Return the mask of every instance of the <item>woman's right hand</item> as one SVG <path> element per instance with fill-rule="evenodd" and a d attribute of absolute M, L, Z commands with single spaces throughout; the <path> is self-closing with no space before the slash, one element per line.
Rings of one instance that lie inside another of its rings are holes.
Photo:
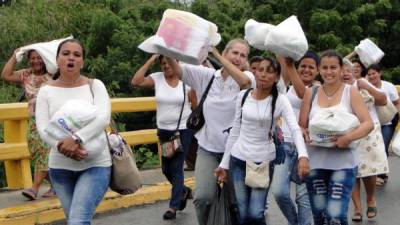
<path fill-rule="evenodd" d="M 148 61 L 152 64 L 150 65 L 152 65 L 157 61 L 160 56 L 160 54 L 153 54 L 149 59 Z"/>
<path fill-rule="evenodd" d="M 310 140 L 308 128 L 305 128 L 301 127 L 302 134 L 305 142 L 307 144 L 311 143 L 311 138 Z"/>
<path fill-rule="evenodd" d="M 225 183 L 227 180 L 228 179 L 227 172 L 226 170 L 220 167 L 219 167 L 214 170 L 214 174 L 217 178 L 218 183 Z"/>
<path fill-rule="evenodd" d="M 81 148 L 79 144 L 75 143 L 75 140 L 71 137 L 69 137 L 62 140 L 57 144 L 57 148 L 59 152 L 69 158 L 71 158 L 79 161 L 80 160 L 84 159 L 87 155 L 87 151 Z"/>

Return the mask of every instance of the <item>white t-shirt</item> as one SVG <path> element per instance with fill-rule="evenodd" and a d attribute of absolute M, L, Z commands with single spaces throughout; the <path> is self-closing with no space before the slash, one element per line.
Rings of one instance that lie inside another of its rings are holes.
<path fill-rule="evenodd" d="M 299 119 L 300 109 L 302 101 L 297 95 L 293 86 L 290 86 L 288 92 L 287 90 L 286 96 L 290 103 L 292 107 L 295 117 L 296 121 L 298 122 Z M 285 120 L 283 120 L 282 126 L 282 130 L 284 137 L 284 141 L 287 142 L 293 142 L 293 140 L 292 135 L 288 126 Z"/>
<path fill-rule="evenodd" d="M 157 104 L 157 126 L 159 129 L 174 130 L 177 128 L 179 116 L 182 108 L 182 104 L 184 99 L 183 90 L 183 84 L 180 80 L 176 87 L 171 87 L 165 79 L 163 72 L 159 72 L 148 75 L 153 79 L 155 87 L 155 96 Z M 186 85 L 185 88 L 186 97 L 181 119 L 179 129 L 186 129 L 186 122 L 191 112 L 189 101 L 188 94 L 190 87 Z"/>
<path fill-rule="evenodd" d="M 41 88 L 38 93 L 36 105 L 36 125 L 41 138 L 52 147 L 49 156 L 49 168 L 64 169 L 78 171 L 87 169 L 91 167 L 106 167 L 111 166 L 111 159 L 107 143 L 105 137 L 100 139 L 104 141 L 104 151 L 100 151 L 97 156 L 94 156 L 89 159 L 78 161 L 67 157 L 58 152 L 57 147 L 58 140 L 57 140 L 46 132 L 45 129 L 53 115 L 69 100 L 74 99 L 78 99 L 92 102 L 98 109 L 96 118 L 74 134 L 78 135 L 84 144 L 91 139 L 105 134 L 104 130 L 108 126 L 111 115 L 111 103 L 106 89 L 104 85 L 100 80 L 94 79 L 92 86 L 93 95 L 92 95 L 89 84 L 83 86 L 68 88 L 59 87 L 47 85 Z"/>
<path fill-rule="evenodd" d="M 227 169 L 229 169 L 230 154 L 231 155 L 243 161 L 249 160 L 253 162 L 258 163 L 268 160 L 271 161 L 275 159 L 276 155 L 276 150 L 273 139 L 269 139 L 269 133 L 272 122 L 274 126 L 278 118 L 282 116 L 286 122 L 293 136 L 293 138 L 300 157 L 308 157 L 307 152 L 301 130 L 296 119 L 289 101 L 285 95 L 279 94 L 275 106 L 274 118 L 272 120 L 272 95 L 262 100 L 257 100 L 252 97 L 250 92 L 242 108 L 241 106 L 242 98 L 245 92 L 243 91 L 239 93 L 236 103 L 236 112 L 234 125 L 229 136 L 225 152 L 220 167 Z"/>
<path fill-rule="evenodd" d="M 195 135 L 200 146 L 210 152 L 223 153 L 225 149 L 225 145 L 228 137 L 228 133 L 223 131 L 233 126 L 232 125 L 235 114 L 235 104 L 237 95 L 240 91 L 240 87 L 230 75 L 224 81 L 221 75 L 221 71 L 200 66 L 185 65 L 182 67 L 183 73 L 182 80 L 196 91 L 197 97 L 200 103 L 201 97 L 213 75 L 215 76 L 214 80 L 212 84 L 203 106 L 203 112 L 205 120 L 204 126 Z M 252 88 L 255 86 L 255 79 L 253 74 L 246 70 L 245 73 L 250 79 Z"/>
<path fill-rule="evenodd" d="M 398 92 L 396 88 L 392 83 L 382 80 L 381 83 L 381 87 L 379 89 L 385 93 L 389 99 L 387 99 L 393 102 L 399 99 L 399 97 Z M 392 123 L 390 122 L 382 125 L 389 125 Z"/>

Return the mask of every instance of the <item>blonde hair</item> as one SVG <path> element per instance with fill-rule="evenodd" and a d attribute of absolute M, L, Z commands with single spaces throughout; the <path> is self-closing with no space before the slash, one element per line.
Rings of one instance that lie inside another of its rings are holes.
<path fill-rule="evenodd" d="M 224 50 L 223 50 L 222 54 L 224 54 L 230 50 L 231 49 L 232 49 L 235 44 L 239 43 L 245 46 L 246 46 L 247 50 L 247 54 L 249 54 L 250 50 L 250 46 L 249 46 L 248 42 L 243 39 L 239 38 L 235 38 L 237 39 L 233 39 L 229 41 L 226 45 Z"/>

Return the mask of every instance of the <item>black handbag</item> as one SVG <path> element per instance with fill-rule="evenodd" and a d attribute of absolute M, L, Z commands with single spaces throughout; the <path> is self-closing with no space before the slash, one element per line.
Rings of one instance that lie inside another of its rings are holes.
<path fill-rule="evenodd" d="M 203 104 L 207 96 L 212 84 L 215 77 L 214 75 L 209 82 L 203 94 L 199 104 L 191 113 L 187 120 L 186 126 L 190 129 L 195 131 L 196 132 L 200 130 L 203 126 L 205 122 L 204 118 L 203 109 Z"/>

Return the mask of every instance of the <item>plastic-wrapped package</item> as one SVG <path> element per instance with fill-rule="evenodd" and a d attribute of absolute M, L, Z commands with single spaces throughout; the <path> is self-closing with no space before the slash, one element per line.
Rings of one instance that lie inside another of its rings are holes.
<path fill-rule="evenodd" d="M 308 43 L 304 33 L 298 20 L 296 16 L 291 16 L 276 26 L 272 28 L 268 33 L 268 35 L 265 40 L 265 45 L 268 50 L 276 54 L 286 57 L 290 57 L 296 61 L 300 59 L 304 55 L 308 49 Z"/>
<path fill-rule="evenodd" d="M 45 42 L 37 43 L 25 46 L 20 48 L 18 52 L 16 54 L 16 58 L 18 63 L 22 60 L 24 53 L 29 52 L 27 51 L 34 50 L 38 52 L 38 53 L 41 57 L 42 58 L 45 65 L 48 73 L 53 74 L 55 74 L 58 68 L 58 66 L 56 60 L 56 55 L 57 49 L 60 43 L 65 40 L 74 38 L 72 37 L 74 36 L 69 36 L 69 37 L 61 39 L 54 40 L 49 42 Z"/>
<path fill-rule="evenodd" d="M 86 101 L 73 99 L 66 102 L 51 118 L 49 123 L 45 129 L 47 133 L 56 139 L 59 140 L 69 137 L 74 133 L 78 131 L 84 127 L 89 123 L 96 117 L 97 107 Z M 107 145 L 107 140 L 105 136 L 105 132 L 103 130 L 98 136 L 89 140 L 83 144 L 83 148 L 88 151 L 87 159 L 97 156 L 100 152 L 104 151 L 104 149 Z"/>
<path fill-rule="evenodd" d="M 273 27 L 275 27 L 276 26 L 266 23 L 260 23 L 252 19 L 250 19 L 246 22 L 245 27 L 245 40 L 247 40 L 250 46 L 251 46 L 260 50 L 266 50 L 265 40 L 268 35 L 268 34 Z"/>
<path fill-rule="evenodd" d="M 312 142 L 311 144 L 316 146 L 329 147 L 334 147 L 335 143 L 332 138 L 343 135 L 356 128 L 360 125 L 358 118 L 354 115 L 338 108 L 326 108 L 312 118 L 309 123 L 309 134 Z M 349 147 L 354 148 L 358 143 L 357 141 L 353 141 Z"/>
<path fill-rule="evenodd" d="M 211 48 L 211 46 L 216 46 L 221 41 L 221 37 L 215 24 L 208 21 L 194 14 L 188 12 L 170 9 L 167 9 L 164 13 L 158 29 L 157 33 L 143 42 L 138 46 L 141 50 L 151 53 L 158 53 L 165 56 L 178 59 L 180 61 L 191 64 L 199 65 L 206 59 Z"/>
<path fill-rule="evenodd" d="M 369 39 L 367 38 L 363 40 L 361 40 L 359 45 L 356 46 L 354 50 L 358 55 L 361 61 L 365 67 L 367 67 L 373 64 L 378 64 L 384 55 L 384 52 L 373 42 Z"/>

